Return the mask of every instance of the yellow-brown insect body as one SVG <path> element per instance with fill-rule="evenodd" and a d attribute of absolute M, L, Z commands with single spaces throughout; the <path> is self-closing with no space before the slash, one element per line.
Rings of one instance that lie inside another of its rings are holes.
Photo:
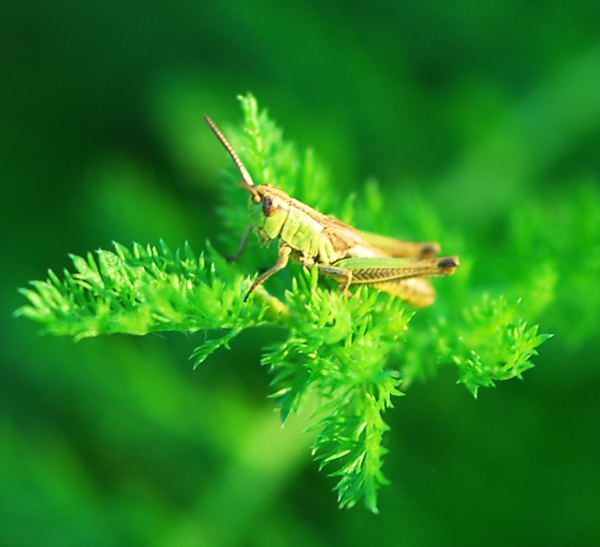
<path fill-rule="evenodd" d="M 388 253 L 369 244 L 360 232 L 331 215 L 326 215 L 290 196 L 282 190 L 271 185 L 264 184 L 255 187 L 262 200 L 258 202 L 252 199 L 250 222 L 259 237 L 265 240 L 279 239 L 283 243 L 288 245 L 296 252 L 291 255 L 307 267 L 315 263 L 330 265 L 344 258 L 378 258 L 391 257 Z"/>
<path fill-rule="evenodd" d="M 279 256 L 276 264 L 256 279 L 248 291 L 246 298 L 269 277 L 286 266 L 291 257 L 310 269 L 316 265 L 321 273 L 338 279 L 344 292 L 353 284 L 369 284 L 381 290 L 400 297 L 416 307 L 429 306 L 435 300 L 435 291 L 425 277 L 451 275 L 459 264 L 457 257 L 433 258 L 440 248 L 436 243 L 417 243 L 397 240 L 383 236 L 361 232 L 330 215 L 325 215 L 289 195 L 277 187 L 267 184 L 255 185 L 250 174 L 232 147 L 213 121 L 206 116 L 207 122 L 231 156 L 242 175 L 242 186 L 251 194 L 250 221 L 235 259 L 240 256 L 245 247 L 250 227 L 265 241 L 279 240 Z"/>

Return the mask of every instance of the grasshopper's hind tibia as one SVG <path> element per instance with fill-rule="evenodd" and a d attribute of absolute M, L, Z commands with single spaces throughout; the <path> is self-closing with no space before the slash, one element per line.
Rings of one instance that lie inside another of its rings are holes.
<path fill-rule="evenodd" d="M 348 294 L 348 288 L 352 282 L 353 278 L 353 274 L 352 270 L 347 268 L 327 265 L 317 265 L 319 272 L 325 275 L 336 278 L 340 281 L 340 289 L 344 294 Z"/>

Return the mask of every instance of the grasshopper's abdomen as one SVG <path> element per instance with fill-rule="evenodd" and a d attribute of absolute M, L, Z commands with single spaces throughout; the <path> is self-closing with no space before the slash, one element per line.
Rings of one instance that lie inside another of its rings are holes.
<path fill-rule="evenodd" d="M 430 306 L 435 300 L 436 295 L 435 290 L 427 279 L 417 278 L 411 278 L 374 284 L 375 288 L 401 298 L 414 307 L 419 308 Z"/>

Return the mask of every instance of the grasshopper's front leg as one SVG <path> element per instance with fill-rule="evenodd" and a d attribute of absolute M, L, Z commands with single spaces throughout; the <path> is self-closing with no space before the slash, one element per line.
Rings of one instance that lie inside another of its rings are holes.
<path fill-rule="evenodd" d="M 252 285 L 244 298 L 244 302 L 247 301 L 252 292 L 255 290 L 270 277 L 287 266 L 292 249 L 288 245 L 280 244 L 279 251 L 279 256 L 276 264 L 257 278 Z"/>
<path fill-rule="evenodd" d="M 238 250 L 235 255 L 229 256 L 225 258 L 229 262 L 235 262 L 241 257 L 245 250 L 252 227 L 250 223 L 246 228 L 242 236 Z"/>

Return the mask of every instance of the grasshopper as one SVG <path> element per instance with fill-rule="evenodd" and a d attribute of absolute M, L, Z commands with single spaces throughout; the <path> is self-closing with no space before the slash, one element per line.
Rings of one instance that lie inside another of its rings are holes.
<path fill-rule="evenodd" d="M 439 251 L 439 244 L 430 242 L 424 243 L 404 241 L 360 231 L 330 215 L 326 215 L 295 199 L 280 189 L 269 184 L 255 184 L 248 170 L 222 132 L 210 117 L 205 116 L 205 120 L 232 158 L 242 177 L 241 185 L 251 194 L 250 221 L 244 233 L 237 253 L 229 259 L 234 262 L 243 254 L 251 231 L 255 231 L 260 239 L 268 243 L 279 238 L 278 258 L 275 265 L 260 275 L 252 284 L 245 296 L 244 301 L 270 277 L 287 266 L 290 257 L 309 269 L 316 266 L 320 273 L 338 280 L 343 294 L 349 294 L 348 286 L 366 284 L 401 298 L 414 307 L 430 306 L 435 301 L 435 290 L 426 278 L 453 274 L 459 263 L 458 256 L 434 258 Z"/>

